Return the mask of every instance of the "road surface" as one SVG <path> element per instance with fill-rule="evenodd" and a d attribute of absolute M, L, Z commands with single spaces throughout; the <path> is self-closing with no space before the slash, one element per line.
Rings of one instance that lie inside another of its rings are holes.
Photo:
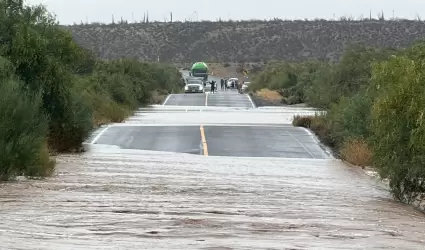
<path fill-rule="evenodd" d="M 172 94 L 168 96 L 163 105 L 170 106 L 202 106 L 225 107 L 255 108 L 255 105 L 252 100 L 248 95 L 244 94 L 237 94 L 236 90 L 229 90 L 225 91 L 219 91 L 215 93 L 197 94 L 199 93 L 177 94 Z"/>
<path fill-rule="evenodd" d="M 172 95 L 165 104 L 141 109 L 125 122 L 101 128 L 88 140 L 89 151 L 81 155 L 63 155 L 59 157 L 55 176 L 44 180 L 26 180 L 0 184 L 0 249 L 242 249 L 425 249 L 425 219 L 423 214 L 412 208 L 393 201 L 385 187 L 359 169 L 347 166 L 330 156 L 306 129 L 293 127 L 289 124 L 294 114 L 313 114 L 315 110 L 294 108 L 253 108 L 248 97 L 235 92 L 219 93 L 207 95 Z"/>

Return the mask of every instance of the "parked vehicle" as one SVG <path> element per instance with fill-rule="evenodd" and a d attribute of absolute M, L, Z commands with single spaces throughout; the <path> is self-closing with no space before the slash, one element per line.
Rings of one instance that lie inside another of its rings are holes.
<path fill-rule="evenodd" d="M 188 80 L 187 78 L 187 83 L 185 87 L 185 93 L 204 93 L 205 89 L 204 87 L 204 83 L 202 79 L 190 78 Z"/>
<path fill-rule="evenodd" d="M 187 77 L 186 80 L 186 84 L 191 83 L 203 83 L 204 81 L 203 77 Z"/>

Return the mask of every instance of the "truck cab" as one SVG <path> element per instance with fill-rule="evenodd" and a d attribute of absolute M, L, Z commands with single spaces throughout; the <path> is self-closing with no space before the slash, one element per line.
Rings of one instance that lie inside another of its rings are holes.
<path fill-rule="evenodd" d="M 206 63 L 202 62 L 197 62 L 193 64 L 190 73 L 190 75 L 194 77 L 203 77 L 204 81 L 207 81 L 208 79 L 208 67 Z"/>

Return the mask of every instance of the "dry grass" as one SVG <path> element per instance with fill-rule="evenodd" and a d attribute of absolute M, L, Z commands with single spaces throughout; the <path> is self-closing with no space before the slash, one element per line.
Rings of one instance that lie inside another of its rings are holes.
<path fill-rule="evenodd" d="M 275 102 L 281 102 L 282 100 L 282 96 L 276 91 L 271 90 L 267 89 L 262 89 L 258 91 L 257 90 L 256 95 L 267 100 Z"/>
<path fill-rule="evenodd" d="M 373 155 L 371 150 L 368 145 L 364 140 L 360 139 L 351 139 L 346 141 L 342 144 L 341 151 L 340 151 L 342 160 L 343 159 L 350 163 L 363 168 L 372 165 L 372 159 Z"/>

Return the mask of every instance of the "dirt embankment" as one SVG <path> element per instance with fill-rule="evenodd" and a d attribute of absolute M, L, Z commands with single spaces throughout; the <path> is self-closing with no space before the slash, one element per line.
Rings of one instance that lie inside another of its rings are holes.
<path fill-rule="evenodd" d="M 221 62 L 256 62 L 272 60 L 302 61 L 308 59 L 338 60 L 347 43 L 363 43 L 383 47 L 392 47 L 396 48 L 409 46 L 413 41 L 423 38 L 425 34 L 425 27 L 421 21 L 398 20 L 329 21 L 322 20 L 313 21 L 254 21 L 232 22 L 198 22 L 107 24 L 93 24 L 66 26 L 73 34 L 78 43 L 89 49 L 94 50 L 100 57 L 110 59 L 125 57 L 136 57 L 140 59 L 156 61 L 159 57 L 162 62 L 191 62 L 198 61 Z"/>

